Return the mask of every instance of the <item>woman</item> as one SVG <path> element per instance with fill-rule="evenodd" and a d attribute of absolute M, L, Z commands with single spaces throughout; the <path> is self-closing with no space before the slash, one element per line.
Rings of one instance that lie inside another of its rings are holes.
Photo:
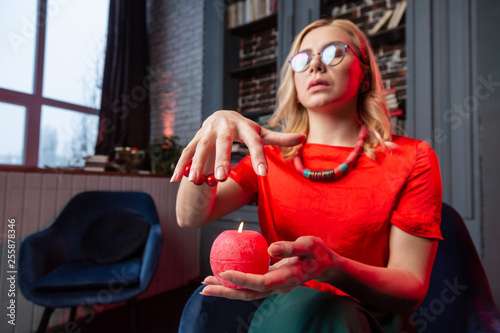
<path fill-rule="evenodd" d="M 278 92 L 278 105 L 272 121 L 284 125 L 283 133 L 272 132 L 232 111 L 219 111 L 210 116 L 184 151 L 175 170 L 172 181 L 181 181 L 186 166 L 192 161 L 188 178 L 183 179 L 178 193 L 177 210 L 178 224 L 183 227 L 199 227 L 213 221 L 246 204 L 258 202 L 260 229 L 270 245 L 268 252 L 276 263 L 265 275 L 254 275 L 231 271 L 220 274 L 226 279 L 247 289 L 240 290 L 224 288 L 214 276 L 206 277 L 201 295 L 243 300 L 267 299 L 255 314 L 250 330 L 266 332 L 281 330 L 289 332 L 326 331 L 360 331 L 399 330 L 409 323 L 406 316 L 416 309 L 425 296 L 440 234 L 441 182 L 436 155 L 426 142 L 393 135 L 390 130 L 387 107 L 384 101 L 380 74 L 366 36 L 350 21 L 325 19 L 311 23 L 296 38 L 281 73 L 281 85 Z M 251 153 L 231 171 L 229 166 L 231 141 L 245 142 Z"/>

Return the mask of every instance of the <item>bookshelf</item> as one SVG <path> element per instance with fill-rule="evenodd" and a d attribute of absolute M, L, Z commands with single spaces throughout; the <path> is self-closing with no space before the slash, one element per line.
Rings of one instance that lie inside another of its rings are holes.
<path fill-rule="evenodd" d="M 390 121 L 396 133 L 405 133 L 407 129 L 406 118 L 407 86 L 407 74 L 406 37 L 407 32 L 406 15 L 408 0 L 396 0 L 389 2 L 377 2 L 369 3 L 363 0 L 347 0 L 340 2 L 332 0 L 322 1 L 321 12 L 321 17 L 331 17 L 350 20 L 358 26 L 367 36 L 373 49 L 381 74 L 385 93 L 389 98 L 388 102 L 391 115 Z"/>
<path fill-rule="evenodd" d="M 231 54 L 232 59 L 224 59 L 233 65 L 227 68 L 226 75 L 238 81 L 237 111 L 247 117 L 258 122 L 261 116 L 266 116 L 273 113 L 277 88 L 277 22 L 278 16 L 277 0 L 243 0 L 229 5 L 227 11 L 227 31 L 231 36 L 236 38 L 239 45 L 239 52 L 236 59 Z"/>
<path fill-rule="evenodd" d="M 377 47 L 383 43 L 390 44 L 395 44 L 403 42 L 405 39 L 405 14 L 407 6 L 407 0 L 401 0 L 391 9 L 387 9 L 375 24 L 367 31 L 367 35 L 373 47 Z"/>
<path fill-rule="evenodd" d="M 245 36 L 253 33 L 257 33 L 261 31 L 270 29 L 277 26 L 277 12 L 270 14 L 259 19 L 237 26 L 231 28 L 227 28 L 231 31 L 231 33 L 237 36 Z"/>
<path fill-rule="evenodd" d="M 385 30 L 379 31 L 372 35 L 368 36 L 372 47 L 377 47 L 383 44 L 397 44 L 405 41 L 405 35 L 406 25 L 403 24 L 395 28 L 389 30 Z"/>
<path fill-rule="evenodd" d="M 233 2 L 226 5 L 224 26 L 223 77 L 223 109 L 236 110 L 246 117 L 262 124 L 265 120 L 274 110 L 277 87 L 277 82 L 278 0 L 245 0 Z M 235 164 L 249 152 L 242 143 L 235 143 L 232 148 L 231 164 Z"/>
<path fill-rule="evenodd" d="M 236 68 L 230 71 L 230 74 L 234 77 L 240 78 L 244 78 L 252 76 L 255 76 L 271 72 L 276 69 L 276 60 L 269 60 L 271 61 L 266 61 L 255 65 L 243 67 Z"/>
<path fill-rule="evenodd" d="M 238 0 L 236 1 L 230 1 L 226 8 L 227 18 L 226 17 L 227 28 L 232 29 L 250 24 L 254 24 L 266 18 L 270 17 L 278 11 L 278 0 Z M 259 23 L 260 24 L 266 20 Z"/>

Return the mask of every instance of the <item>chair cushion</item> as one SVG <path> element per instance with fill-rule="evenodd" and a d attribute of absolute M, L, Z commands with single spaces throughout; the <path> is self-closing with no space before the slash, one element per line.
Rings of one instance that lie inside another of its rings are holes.
<path fill-rule="evenodd" d="M 129 287 L 138 284 L 140 279 L 141 259 L 137 258 L 133 258 L 123 262 L 112 264 L 98 264 L 88 260 L 77 260 L 64 264 L 37 280 L 34 287 L 38 291 L 62 291 L 87 289 L 107 289 L 123 287 Z"/>
<path fill-rule="evenodd" d="M 100 216 L 93 222 L 89 226 L 82 238 L 80 244 L 86 258 L 97 263 L 101 263 L 105 264 L 118 262 L 127 258 L 143 247 L 147 239 L 150 225 L 139 213 L 129 209 L 122 209 L 106 213 Z"/>

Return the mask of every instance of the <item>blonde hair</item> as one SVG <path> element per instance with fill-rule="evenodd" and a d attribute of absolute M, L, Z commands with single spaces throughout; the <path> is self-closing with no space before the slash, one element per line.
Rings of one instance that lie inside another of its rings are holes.
<path fill-rule="evenodd" d="M 369 134 L 363 150 L 371 159 L 375 157 L 375 146 L 380 145 L 383 149 L 395 146 L 390 141 L 392 136 L 389 118 L 389 112 L 383 92 L 383 85 L 379 69 L 375 59 L 373 51 L 365 34 L 352 22 L 342 19 L 320 19 L 308 25 L 298 34 L 292 44 L 291 49 L 286 59 L 289 59 L 298 52 L 303 39 L 311 31 L 322 26 L 332 26 L 337 27 L 348 33 L 352 41 L 352 46 L 359 55 L 365 74 L 365 80 L 370 84 L 367 91 L 358 90 L 358 117 L 367 127 Z M 282 132 L 307 133 L 309 125 L 307 111 L 297 100 L 297 95 L 292 71 L 287 60 L 281 69 L 280 84 L 277 95 L 277 103 L 275 111 L 270 121 L 271 126 L 282 126 Z M 283 147 L 282 154 L 285 159 L 293 158 L 297 147 Z"/>

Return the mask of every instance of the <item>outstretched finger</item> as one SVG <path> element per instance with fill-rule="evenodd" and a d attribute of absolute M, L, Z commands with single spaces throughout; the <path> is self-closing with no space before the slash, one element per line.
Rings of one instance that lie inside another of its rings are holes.
<path fill-rule="evenodd" d="M 223 297 L 228 299 L 249 301 L 257 299 L 264 298 L 272 294 L 270 293 L 261 293 L 257 291 L 246 289 L 234 289 L 222 286 L 223 285 L 207 285 L 200 294 L 204 296 L 210 296 Z"/>
<path fill-rule="evenodd" d="M 257 291 L 261 293 L 272 293 L 286 290 L 291 287 L 294 287 L 302 283 L 302 277 L 303 273 L 300 265 L 290 264 L 285 268 L 274 270 L 262 275 L 256 274 L 244 273 L 236 271 L 228 271 L 221 273 L 221 277 L 237 285 L 247 289 Z"/>
<path fill-rule="evenodd" d="M 265 128 L 262 128 L 260 135 L 263 140 L 264 145 L 273 145 L 287 147 L 292 147 L 303 143 L 306 137 L 304 134 L 298 133 L 284 133 L 272 131 Z"/>
<path fill-rule="evenodd" d="M 202 282 L 202 284 L 207 285 L 220 285 L 221 283 L 219 281 L 216 277 L 211 275 L 212 276 L 207 276 Z"/>
<path fill-rule="evenodd" d="M 266 176 L 268 169 L 267 162 L 264 151 L 264 144 L 262 139 L 259 134 L 262 128 L 258 126 L 257 130 L 248 131 L 239 134 L 249 150 L 253 167 L 256 174 L 262 176 Z"/>
<path fill-rule="evenodd" d="M 220 181 L 225 181 L 229 174 L 230 168 L 230 164 L 231 152 L 233 140 L 233 131 L 229 129 L 222 135 L 219 135 L 216 141 L 216 153 L 214 167 L 214 174 L 216 179 Z"/>
<path fill-rule="evenodd" d="M 176 182 L 181 180 L 186 171 L 186 168 L 190 163 L 195 153 L 195 143 L 192 141 L 189 145 L 184 148 L 178 161 L 176 165 L 172 176 L 170 181 L 172 182 Z"/>
<path fill-rule="evenodd" d="M 196 150 L 192 160 L 188 179 L 192 182 L 198 181 L 202 176 L 209 157 L 211 152 L 215 149 L 216 139 L 215 134 L 211 132 L 207 133 L 201 138 L 196 146 Z M 214 163 L 213 158 L 207 163 Z M 213 164 L 209 168 L 213 168 Z"/>
<path fill-rule="evenodd" d="M 193 158 L 196 153 L 198 144 L 199 142 L 205 134 L 205 130 L 203 129 L 198 130 L 193 139 L 189 143 L 183 150 L 174 169 L 174 172 L 171 178 L 171 182 L 180 181 L 187 170 L 186 167 L 191 164 Z"/>

